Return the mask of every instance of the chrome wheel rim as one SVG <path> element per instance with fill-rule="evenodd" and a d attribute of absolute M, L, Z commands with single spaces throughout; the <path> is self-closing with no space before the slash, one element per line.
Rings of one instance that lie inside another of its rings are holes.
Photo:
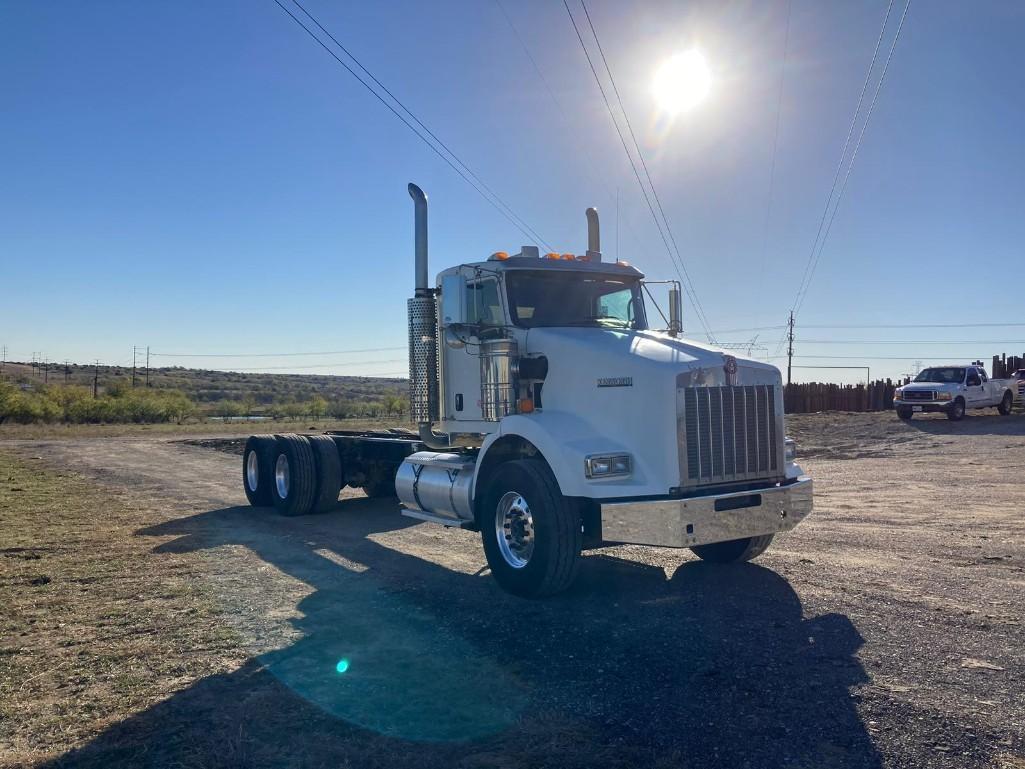
<path fill-rule="evenodd" d="M 250 491 L 257 491 L 259 480 L 259 465 L 257 453 L 255 451 L 251 451 L 248 456 L 246 462 L 246 480 Z"/>
<path fill-rule="evenodd" d="M 497 505 L 495 519 L 495 533 L 500 552 L 508 565 L 515 569 L 522 569 L 528 564 L 533 552 L 535 539 L 534 523 L 529 506 L 524 498 L 518 492 L 510 491 L 503 495 Z"/>
<path fill-rule="evenodd" d="M 275 482 L 278 495 L 281 499 L 287 499 L 289 490 L 290 475 L 288 458 L 284 453 L 278 456 L 275 467 Z"/>

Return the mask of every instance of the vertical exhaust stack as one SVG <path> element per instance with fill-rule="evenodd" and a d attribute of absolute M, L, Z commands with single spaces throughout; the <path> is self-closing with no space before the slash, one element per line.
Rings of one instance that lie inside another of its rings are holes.
<path fill-rule="evenodd" d="M 596 208 L 590 207 L 585 212 L 587 220 L 588 238 L 588 242 L 586 255 L 589 260 L 593 262 L 598 262 L 602 261 L 602 256 L 600 248 L 600 236 L 598 212 Z"/>
<path fill-rule="evenodd" d="M 417 185 L 410 183 L 407 189 L 414 202 L 415 218 L 415 295 L 407 301 L 409 341 L 409 369 L 410 411 L 412 420 L 421 426 L 421 433 L 430 433 L 430 425 L 438 420 L 439 410 L 437 303 L 429 282 L 428 255 L 427 196 Z"/>

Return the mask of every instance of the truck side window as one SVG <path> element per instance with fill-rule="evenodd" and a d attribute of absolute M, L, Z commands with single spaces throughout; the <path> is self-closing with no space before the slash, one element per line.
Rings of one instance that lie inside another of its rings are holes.
<path fill-rule="evenodd" d="M 480 281 L 467 283 L 466 311 L 468 324 L 496 326 L 503 325 L 503 315 L 498 292 L 498 283 L 494 278 Z"/>
<path fill-rule="evenodd" d="M 982 381 L 977 370 L 973 368 L 968 370 L 966 381 L 966 384 L 970 386 L 976 386 L 981 385 Z"/>

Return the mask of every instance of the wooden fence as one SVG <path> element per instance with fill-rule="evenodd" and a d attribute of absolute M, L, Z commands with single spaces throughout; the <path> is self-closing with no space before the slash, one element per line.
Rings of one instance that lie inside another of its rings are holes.
<path fill-rule="evenodd" d="M 866 385 L 843 385 L 831 383 L 813 383 L 791 384 L 785 387 L 784 401 L 786 413 L 811 413 L 823 411 L 845 411 L 860 412 L 888 410 L 893 408 L 893 396 L 896 388 L 909 380 L 895 381 L 887 379 L 874 381 Z M 1025 368 L 1025 356 L 1003 355 L 994 355 L 989 373 L 994 378 L 1007 378 L 1019 369 Z"/>
<path fill-rule="evenodd" d="M 785 387 L 784 397 L 786 413 L 811 413 L 823 411 L 849 411 L 854 412 L 881 411 L 893 408 L 893 398 L 896 387 L 904 383 L 887 380 L 875 380 L 867 385 L 843 385 L 832 383 L 793 383 Z"/>
<path fill-rule="evenodd" d="M 994 356 L 992 366 L 990 369 L 990 375 L 994 378 L 1008 378 L 1017 370 L 1025 368 L 1025 355 L 1021 356 L 1009 356 L 1005 354 L 1004 355 Z"/>

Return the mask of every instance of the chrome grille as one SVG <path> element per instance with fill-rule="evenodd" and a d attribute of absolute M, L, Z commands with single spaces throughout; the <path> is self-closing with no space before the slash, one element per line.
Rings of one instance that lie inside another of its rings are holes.
<path fill-rule="evenodd" d="M 685 387 L 679 389 L 681 471 L 684 485 L 700 485 L 777 477 L 783 474 L 783 444 L 775 388 L 770 384 L 739 386 Z"/>
<path fill-rule="evenodd" d="M 903 394 L 902 399 L 906 401 L 911 400 L 931 401 L 935 399 L 935 393 L 932 391 L 926 391 L 906 390 Z"/>

